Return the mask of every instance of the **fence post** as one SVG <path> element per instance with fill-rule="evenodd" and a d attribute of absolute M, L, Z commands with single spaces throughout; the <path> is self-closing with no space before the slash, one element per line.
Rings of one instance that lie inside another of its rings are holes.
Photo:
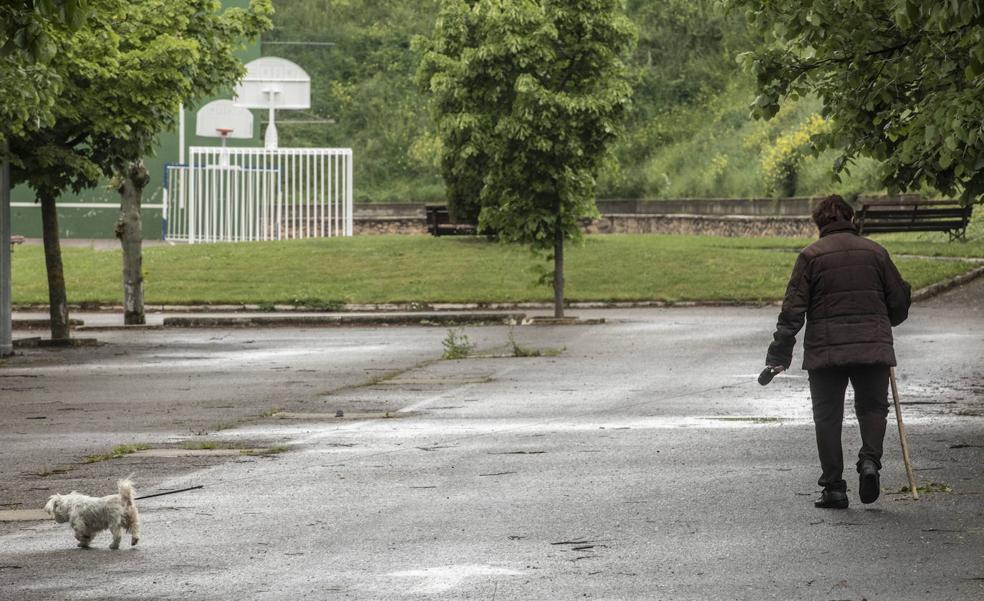
<path fill-rule="evenodd" d="M 345 201 L 346 218 L 345 219 L 345 236 L 353 236 L 353 214 L 354 210 L 353 201 L 353 154 L 351 150 L 346 152 Z"/>
<path fill-rule="evenodd" d="M 196 187 L 196 163 L 197 155 L 193 148 L 191 152 L 189 166 L 188 189 L 189 193 L 186 199 L 187 232 L 189 245 L 196 243 L 196 215 L 197 211 L 196 202 L 197 198 Z"/>

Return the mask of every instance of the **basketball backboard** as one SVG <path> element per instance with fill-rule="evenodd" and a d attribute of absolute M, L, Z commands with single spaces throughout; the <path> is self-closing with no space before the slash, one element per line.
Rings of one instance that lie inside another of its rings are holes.
<path fill-rule="evenodd" d="M 310 109 L 310 77 L 301 67 L 289 60 L 276 57 L 262 57 L 246 64 L 247 76 L 236 86 L 234 104 L 239 107 L 252 108 L 295 109 Z"/>
<path fill-rule="evenodd" d="M 253 115 L 247 108 L 237 107 L 231 100 L 221 99 L 208 103 L 197 112 L 196 119 L 196 135 L 203 137 L 222 137 L 242 139 L 249 139 L 253 137 Z"/>

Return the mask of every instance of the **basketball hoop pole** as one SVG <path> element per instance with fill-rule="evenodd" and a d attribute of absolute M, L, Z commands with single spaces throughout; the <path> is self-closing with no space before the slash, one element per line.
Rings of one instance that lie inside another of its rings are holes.
<path fill-rule="evenodd" d="M 265 149 L 278 149 L 278 134 L 275 122 L 275 109 L 271 106 L 269 109 L 269 122 L 265 134 Z"/>
<path fill-rule="evenodd" d="M 267 96 L 268 101 L 269 121 L 265 134 L 265 149 L 278 149 L 278 134 L 275 122 L 275 110 L 274 105 L 276 101 L 276 97 L 280 91 L 276 89 L 267 89 L 263 91 Z"/>
<path fill-rule="evenodd" d="M 230 128 L 216 128 L 216 130 L 220 135 L 222 142 L 222 149 L 220 163 L 223 166 L 229 166 L 229 157 L 228 152 L 226 149 L 227 138 L 234 130 Z"/>

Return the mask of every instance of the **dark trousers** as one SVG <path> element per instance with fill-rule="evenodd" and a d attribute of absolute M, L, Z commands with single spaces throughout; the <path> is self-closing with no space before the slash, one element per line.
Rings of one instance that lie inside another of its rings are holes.
<path fill-rule="evenodd" d="M 846 483 L 843 478 L 843 457 L 841 437 L 846 388 L 849 381 L 855 394 L 855 411 L 859 423 L 862 443 L 857 464 L 866 459 L 873 460 L 880 470 L 888 407 L 889 366 L 857 365 L 843 367 L 809 370 L 809 376 L 818 451 L 822 472 L 818 484 L 830 490 L 846 491 Z"/>

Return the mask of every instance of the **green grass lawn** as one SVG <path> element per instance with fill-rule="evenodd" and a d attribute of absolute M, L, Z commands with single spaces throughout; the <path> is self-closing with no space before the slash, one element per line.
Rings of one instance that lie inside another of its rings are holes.
<path fill-rule="evenodd" d="M 144 251 L 147 304 L 177 304 L 198 303 L 301 304 L 328 307 L 339 303 L 551 301 L 551 289 L 535 282 L 548 265 L 525 250 L 473 238 L 434 238 L 427 236 L 366 236 L 362 237 L 252 243 L 154 247 Z M 574 301 L 633 300 L 681 300 L 750 301 L 781 299 L 796 251 L 809 243 L 810 239 L 766 238 L 761 239 L 647 235 L 590 236 L 581 245 L 570 247 L 567 256 L 567 299 Z M 68 248 L 63 249 L 69 302 L 121 303 L 121 252 Z M 13 256 L 13 301 L 20 304 L 48 302 L 41 247 L 18 247 Z M 970 270 L 967 262 L 898 258 L 897 263 L 904 276 L 917 288 Z M 909 238 L 885 242 L 892 251 L 935 255 L 984 256 L 984 246 L 979 241 L 964 244 L 913 240 Z"/>

